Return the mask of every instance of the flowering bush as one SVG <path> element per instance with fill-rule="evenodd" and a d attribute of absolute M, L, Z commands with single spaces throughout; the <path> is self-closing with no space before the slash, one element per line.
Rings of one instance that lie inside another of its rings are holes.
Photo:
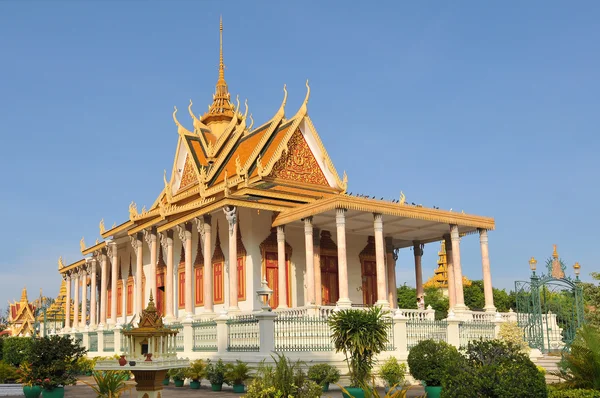
<path fill-rule="evenodd" d="M 507 343 L 511 343 L 515 346 L 518 347 L 521 352 L 526 353 L 530 352 L 530 348 L 524 337 L 524 333 L 523 329 L 518 326 L 517 322 L 505 322 L 500 325 L 499 335 L 499 339 L 500 339 Z"/>

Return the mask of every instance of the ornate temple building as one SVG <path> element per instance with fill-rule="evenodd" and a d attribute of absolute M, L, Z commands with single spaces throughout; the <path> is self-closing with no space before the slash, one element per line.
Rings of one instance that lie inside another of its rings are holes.
<path fill-rule="evenodd" d="M 24 337 L 34 335 L 34 329 L 35 319 L 34 315 L 35 309 L 34 305 L 28 301 L 27 293 L 27 289 L 23 287 L 22 295 L 20 301 L 18 302 L 9 303 L 8 330 L 11 336 L 19 336 Z"/>
<path fill-rule="evenodd" d="M 434 272 L 434 275 L 430 278 L 423 284 L 424 288 L 433 288 L 442 289 L 443 294 L 448 297 L 448 264 L 445 241 L 440 242 L 440 249 L 438 253 L 437 268 Z M 463 287 L 467 286 L 471 286 L 472 282 L 465 276 L 463 274 Z"/>
<path fill-rule="evenodd" d="M 148 198 L 148 206 L 129 205 L 128 218 L 119 220 L 107 229 L 103 219 L 98 226 L 101 239 L 90 245 L 81 239 L 81 258 L 68 264 L 59 261 L 59 271 L 66 283 L 66 329 L 80 329 L 85 326 L 109 328 L 128 322 L 145 307 L 152 291 L 158 308 L 166 322 L 212 318 L 219 314 L 250 313 L 262 308 L 256 293 L 265 279 L 272 292 L 269 303 L 275 309 L 336 305 L 341 307 L 378 305 L 387 308 L 396 308 L 396 267 L 414 267 L 418 295 L 423 296 L 421 258 L 424 245 L 444 241 L 446 246 L 448 288 L 451 305 L 457 313 L 465 309 L 459 240 L 476 233 L 480 237 L 483 279 L 486 287 L 486 310 L 494 311 L 487 232 L 496 226 L 493 218 L 410 205 L 403 198 L 388 201 L 354 196 L 347 193 L 348 177 L 336 169 L 308 113 L 311 90 L 307 81 L 305 98 L 299 109 L 286 109 L 287 90 L 284 84 L 281 104 L 270 119 L 256 127 L 247 104 L 232 100 L 224 73 L 222 24 L 218 77 L 214 95 L 206 113 L 196 114 L 191 100 L 188 107 L 189 123 L 184 122 L 178 109 L 173 111 L 175 152 L 171 169 L 157 185 L 157 197 Z M 414 264 L 396 264 L 398 250 L 414 250 Z"/>

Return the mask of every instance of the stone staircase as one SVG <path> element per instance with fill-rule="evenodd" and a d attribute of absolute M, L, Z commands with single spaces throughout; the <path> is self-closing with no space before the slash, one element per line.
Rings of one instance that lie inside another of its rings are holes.
<path fill-rule="evenodd" d="M 550 372 L 554 371 L 558 371 L 559 367 L 558 368 L 558 364 L 562 358 L 560 356 L 552 355 L 547 355 L 547 354 L 535 361 L 535 364 L 542 367 L 546 369 L 546 373 L 545 377 L 548 384 L 560 382 L 559 378 L 550 374 Z"/>
<path fill-rule="evenodd" d="M 23 388 L 21 384 L 0 384 L 0 396 L 24 396 L 23 392 Z"/>

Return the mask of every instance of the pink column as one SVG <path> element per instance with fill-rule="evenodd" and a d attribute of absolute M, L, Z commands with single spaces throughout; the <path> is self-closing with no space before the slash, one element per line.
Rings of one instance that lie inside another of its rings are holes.
<path fill-rule="evenodd" d="M 337 306 L 342 307 L 351 307 L 351 302 L 349 298 L 348 278 L 346 246 L 345 223 L 345 209 L 336 209 L 337 247 L 338 245 L 338 273 L 339 295 Z"/>
<path fill-rule="evenodd" d="M 80 275 L 81 280 L 82 284 L 82 301 L 81 306 L 82 304 L 81 314 L 80 327 L 85 327 L 87 322 L 87 279 L 89 274 L 88 270 L 88 266 L 86 263 L 82 268 Z"/>
<path fill-rule="evenodd" d="M 387 272 L 385 262 L 383 228 L 382 214 L 374 213 L 374 231 L 375 243 L 376 261 L 377 283 L 377 300 L 376 305 L 380 306 L 385 309 L 389 309 L 390 305 L 388 301 Z"/>
<path fill-rule="evenodd" d="M 420 298 L 423 303 L 424 298 L 424 294 L 422 278 L 422 263 L 421 265 L 422 259 L 423 251 L 421 243 L 418 241 L 413 241 L 413 247 L 415 266 L 416 288 L 417 298 Z"/>
<path fill-rule="evenodd" d="M 143 262 L 143 253 L 142 234 L 138 233 L 135 237 L 131 237 L 131 241 L 136 257 L 135 285 L 134 313 L 140 315 L 143 309 L 143 299 L 142 284 Z M 126 294 L 122 295 L 126 297 Z"/>
<path fill-rule="evenodd" d="M 396 255 L 395 255 L 392 241 L 392 237 L 385 237 L 386 249 L 387 272 L 388 284 L 388 298 L 390 305 L 390 309 L 397 309 L 397 293 L 396 274 L 395 270 L 396 264 Z"/>
<path fill-rule="evenodd" d="M 314 228 L 313 237 L 313 256 L 314 276 L 315 286 L 314 284 L 315 305 L 322 305 L 322 283 L 321 276 L 320 253 L 320 231 L 318 228 Z"/>
<path fill-rule="evenodd" d="M 100 302 L 100 325 L 106 325 L 107 301 L 107 292 L 108 288 L 107 284 L 108 274 L 108 259 L 107 255 L 104 251 L 101 256 L 101 279 Z"/>
<path fill-rule="evenodd" d="M 305 304 L 308 305 L 315 305 L 315 286 L 314 263 L 313 236 L 313 230 L 312 217 L 308 217 L 304 219 L 305 244 L 306 260 L 306 284 L 307 286 Z"/>
<path fill-rule="evenodd" d="M 173 242 L 173 230 L 169 230 L 164 232 L 166 241 L 166 249 L 167 263 L 165 279 L 165 316 L 168 321 L 172 321 L 174 319 L 173 308 L 174 310 L 173 299 L 173 291 L 174 293 L 173 284 L 174 273 Z"/>
<path fill-rule="evenodd" d="M 117 290 L 118 268 L 118 261 L 117 244 L 114 242 L 110 242 L 108 246 L 112 259 L 111 260 L 111 313 L 110 324 L 115 325 L 117 324 Z"/>
<path fill-rule="evenodd" d="M 144 230 L 144 237 L 147 243 L 150 253 L 150 262 L 149 271 L 146 277 L 148 291 L 153 293 L 154 298 L 157 294 L 156 279 L 157 253 L 158 255 L 157 248 L 158 250 L 157 234 L 156 229 L 154 226 L 150 231 Z M 144 308 L 148 305 L 149 299 L 149 294 L 148 294 L 144 303 L 143 304 Z"/>
<path fill-rule="evenodd" d="M 238 301 L 238 285 L 237 262 L 237 220 L 236 207 L 228 207 L 223 208 L 228 223 L 229 239 L 228 245 L 229 269 L 228 276 L 229 274 L 229 307 L 228 312 L 231 313 L 239 312 Z"/>
<path fill-rule="evenodd" d="M 77 329 L 79 326 L 79 300 L 80 278 L 80 271 L 81 270 L 77 269 L 73 271 L 75 275 L 74 284 L 75 291 L 74 294 L 74 312 L 73 325 L 73 329 Z"/>
<path fill-rule="evenodd" d="M 278 304 L 278 308 L 287 308 L 287 289 L 286 272 L 285 249 L 285 239 L 284 226 L 278 226 L 277 229 L 278 260 L 278 293 L 279 297 Z"/>
<path fill-rule="evenodd" d="M 455 288 L 456 303 L 455 307 L 456 311 L 463 311 L 467 309 L 464 303 L 464 296 L 461 265 L 460 258 L 460 240 L 459 233 L 457 225 L 450 225 L 452 248 L 453 263 L 454 271 Z"/>
<path fill-rule="evenodd" d="M 479 229 L 480 239 L 480 244 L 482 256 L 482 263 L 483 279 L 484 289 L 485 305 L 484 310 L 487 312 L 495 312 L 496 310 L 493 300 L 493 291 L 489 256 L 488 243 L 488 239 L 487 230 L 483 229 Z"/>
<path fill-rule="evenodd" d="M 94 258 L 91 262 L 90 267 L 91 265 L 91 277 L 90 300 L 90 323 L 89 323 L 91 327 L 95 327 L 97 322 L 96 318 L 97 296 L 97 268 L 96 270 L 97 264 L 97 260 Z"/>
<path fill-rule="evenodd" d="M 192 239 L 191 224 L 188 223 L 183 226 L 178 226 L 180 239 L 181 239 L 185 246 L 185 281 L 184 294 L 186 318 L 191 319 L 193 315 L 194 302 L 193 301 L 192 282 L 194 278 L 192 266 L 193 259 L 192 258 Z"/>
<path fill-rule="evenodd" d="M 448 290 L 449 306 L 450 310 L 454 308 L 456 304 L 456 297 L 455 290 L 456 292 L 455 279 L 455 275 L 453 263 L 453 258 L 452 243 L 449 235 L 445 235 L 445 246 L 446 254 L 447 270 Z"/>
<path fill-rule="evenodd" d="M 204 273 L 203 277 L 204 285 L 204 314 L 210 315 L 214 313 L 213 279 L 212 258 L 212 242 L 211 233 L 212 229 L 211 224 L 211 215 L 208 214 L 203 217 L 204 225 Z"/>
<path fill-rule="evenodd" d="M 70 321 L 71 315 L 71 277 L 70 272 L 66 272 L 64 276 L 65 277 L 66 285 L 66 299 L 65 306 L 66 304 L 65 313 L 65 329 L 68 329 L 67 330 L 71 328 L 71 319 Z"/>

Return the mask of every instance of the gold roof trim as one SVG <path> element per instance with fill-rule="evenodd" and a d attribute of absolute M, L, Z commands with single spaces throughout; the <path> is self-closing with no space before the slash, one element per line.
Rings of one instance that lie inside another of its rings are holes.
<path fill-rule="evenodd" d="M 243 188 L 236 192 L 234 196 L 241 196 L 248 195 L 263 196 L 267 198 L 272 198 L 279 199 L 296 201 L 308 203 L 315 201 L 316 199 L 311 197 L 301 196 L 296 194 L 280 192 L 269 190 L 264 190 L 253 188 Z"/>
<path fill-rule="evenodd" d="M 62 274 L 71 271 L 76 268 L 86 263 L 86 259 L 84 258 L 82 259 L 77 261 L 73 263 L 66 266 L 58 271 Z"/>
<path fill-rule="evenodd" d="M 123 223 L 112 228 L 106 231 L 101 237 L 105 239 L 118 233 L 126 230 L 130 227 L 134 225 L 134 221 L 128 220 Z"/>
<path fill-rule="evenodd" d="M 81 252 L 83 256 L 84 255 L 85 255 L 93 253 L 106 247 L 106 242 L 104 241 L 102 241 L 87 248 Z"/>
<path fill-rule="evenodd" d="M 449 211 L 402 205 L 374 199 L 357 198 L 344 195 L 339 195 L 333 197 L 314 202 L 306 205 L 302 205 L 297 208 L 289 210 L 278 215 L 272 225 L 273 227 L 286 224 L 313 215 L 339 208 L 343 208 L 351 210 L 370 212 L 422 220 L 493 230 L 495 226 L 494 218 L 479 216 L 454 213 Z"/>

